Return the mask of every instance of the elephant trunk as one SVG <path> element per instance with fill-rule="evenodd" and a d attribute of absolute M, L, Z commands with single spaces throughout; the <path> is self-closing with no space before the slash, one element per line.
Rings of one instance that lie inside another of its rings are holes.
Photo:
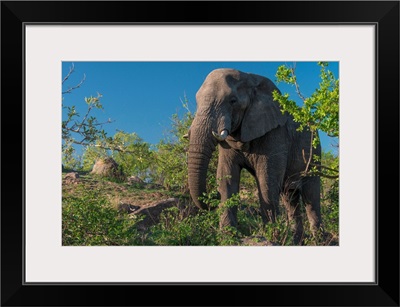
<path fill-rule="evenodd" d="M 211 132 L 212 125 L 209 120 L 195 118 L 190 131 L 190 136 L 188 152 L 188 181 L 190 194 L 195 205 L 201 209 L 208 209 L 208 205 L 203 202 L 199 197 L 203 197 L 205 192 L 207 194 L 206 186 L 207 172 L 210 160 L 217 144 L 217 140 L 213 136 Z"/>
<path fill-rule="evenodd" d="M 202 209 L 208 209 L 208 205 L 203 202 L 199 197 L 203 197 L 206 192 L 206 181 L 208 165 L 211 157 L 203 153 L 189 151 L 188 158 L 188 182 L 189 186 L 190 194 L 196 206 Z"/>
<path fill-rule="evenodd" d="M 208 205 L 198 198 L 203 197 L 205 192 L 207 194 L 206 186 L 208 166 L 213 153 L 218 142 L 222 142 L 228 137 L 231 126 L 231 120 L 230 116 L 225 116 L 226 110 L 212 110 L 208 104 L 201 101 L 200 105 L 205 106 L 199 108 L 191 126 L 190 132 L 188 154 L 188 181 L 190 194 L 196 206 L 202 209 L 208 209 Z"/>
<path fill-rule="evenodd" d="M 206 147 L 201 145 L 189 144 L 188 163 L 188 179 L 190 194 L 196 206 L 201 209 L 208 209 L 208 205 L 206 204 L 199 198 L 204 196 L 204 193 L 207 193 L 206 182 L 207 184 L 207 171 L 213 151 L 216 146 L 212 146 Z"/>

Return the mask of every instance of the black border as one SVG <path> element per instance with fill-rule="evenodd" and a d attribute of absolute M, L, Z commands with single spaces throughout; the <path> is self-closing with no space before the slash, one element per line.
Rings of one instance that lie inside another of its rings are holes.
<path fill-rule="evenodd" d="M 1 1 L 1 208 L 1 306 L 234 306 L 399 306 L 399 132 L 399 1 L 235 1 L 228 2 L 192 1 L 159 1 Z M 24 169 L 24 61 L 23 54 L 24 24 L 29 23 L 96 23 L 113 23 L 206 24 L 236 24 L 241 23 L 280 24 L 372 24 L 376 26 L 377 79 L 376 132 L 376 179 L 377 227 L 377 254 L 378 282 L 374 284 L 229 284 L 118 284 L 84 285 L 80 284 L 60 285 L 29 285 L 23 283 L 23 213 L 25 184 Z"/>

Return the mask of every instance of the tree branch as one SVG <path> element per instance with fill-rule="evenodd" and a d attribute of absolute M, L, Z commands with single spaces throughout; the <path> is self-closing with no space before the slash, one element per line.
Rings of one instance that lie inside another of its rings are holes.
<path fill-rule="evenodd" d="M 77 132 L 76 130 L 75 132 L 79 133 L 80 130 L 82 126 L 85 126 L 85 124 L 84 124 L 89 114 L 93 107 L 93 105 L 89 105 L 86 113 L 83 118 L 81 122 L 78 126 Z"/>
<path fill-rule="evenodd" d="M 294 80 L 295 90 L 299 97 L 304 101 L 307 99 L 302 95 L 302 94 L 300 90 L 300 87 L 298 83 L 297 84 L 297 79 L 295 73 L 295 64 L 294 66 L 290 68 L 292 75 L 294 78 Z"/>
<path fill-rule="evenodd" d="M 71 66 L 69 71 L 67 75 L 66 75 L 62 81 L 62 83 L 63 85 L 65 81 L 66 82 L 74 71 L 74 65 L 72 62 L 72 66 Z"/>
<path fill-rule="evenodd" d="M 313 140 L 314 131 L 311 131 L 310 149 L 310 155 L 308 161 L 306 161 L 304 149 L 302 149 L 302 152 L 304 163 L 306 163 L 305 173 L 306 172 L 308 172 L 309 166 L 311 162 L 312 158 L 312 152 L 313 144 L 312 146 Z"/>
<path fill-rule="evenodd" d="M 337 173 L 339 173 L 339 170 L 327 167 L 323 165 L 319 165 L 312 163 L 310 164 L 313 166 L 319 166 L 321 168 Z"/>
<path fill-rule="evenodd" d="M 314 175 L 330 179 L 338 179 L 339 177 L 339 175 L 330 175 L 320 172 L 313 172 L 312 175 Z"/>
<path fill-rule="evenodd" d="M 72 92 L 74 90 L 80 87 L 81 87 L 81 85 L 85 82 L 86 78 L 86 76 L 84 73 L 83 78 L 80 82 L 80 83 L 72 87 L 68 88 L 68 90 L 62 92 L 62 94 L 68 94 Z M 65 77 L 64 80 L 66 80 Z M 67 76 L 69 77 L 68 74 Z"/>
<path fill-rule="evenodd" d="M 85 139 L 84 139 L 80 141 L 72 140 L 71 144 L 72 143 L 77 145 L 88 146 L 93 146 L 98 148 L 107 150 L 116 151 L 124 153 L 137 154 L 137 152 L 124 149 L 120 147 L 115 146 L 109 146 L 102 144 L 94 144 L 86 142 L 85 143 Z"/>

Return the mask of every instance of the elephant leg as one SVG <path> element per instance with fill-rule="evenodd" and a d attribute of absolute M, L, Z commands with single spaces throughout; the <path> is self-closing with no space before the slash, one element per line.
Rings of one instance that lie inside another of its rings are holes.
<path fill-rule="evenodd" d="M 275 222 L 276 218 L 279 208 L 279 201 L 280 193 L 279 188 L 276 184 L 277 181 L 271 180 L 267 183 L 267 177 L 263 175 L 260 176 L 256 174 L 256 180 L 258 188 L 260 205 L 260 210 L 262 219 L 264 224 L 271 222 Z"/>
<path fill-rule="evenodd" d="M 302 198 L 305 205 L 307 215 L 310 225 L 310 229 L 315 238 L 316 237 L 321 227 L 321 220 L 320 197 L 320 177 L 309 177 L 305 178 L 302 184 Z"/>
<path fill-rule="evenodd" d="M 219 181 L 218 190 L 220 194 L 221 198 L 221 202 L 220 207 L 226 207 L 226 201 L 233 195 L 239 192 L 240 175 L 241 167 L 237 164 L 233 163 L 232 159 L 230 159 L 223 154 L 219 154 L 219 159 L 217 173 L 217 177 Z M 237 227 L 237 206 L 229 206 L 222 209 L 222 213 L 220 217 L 220 228 L 223 228 L 227 226 Z"/>
<path fill-rule="evenodd" d="M 290 190 L 282 196 L 282 201 L 287 211 L 287 214 L 293 236 L 293 241 L 294 245 L 299 245 L 302 241 L 304 232 L 300 204 L 299 199 L 300 201 L 300 194 L 298 190 Z"/>

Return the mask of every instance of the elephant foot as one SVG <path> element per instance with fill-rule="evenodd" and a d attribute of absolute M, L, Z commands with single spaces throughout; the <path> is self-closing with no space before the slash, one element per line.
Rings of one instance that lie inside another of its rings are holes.
<path fill-rule="evenodd" d="M 276 214 L 274 210 L 268 210 L 270 209 L 261 211 L 261 214 L 264 225 L 271 223 L 275 223 L 276 219 Z"/>
<path fill-rule="evenodd" d="M 301 233 L 294 233 L 293 236 L 293 245 L 298 246 L 299 246 L 303 245 L 304 239 L 304 234 L 303 232 Z"/>
<path fill-rule="evenodd" d="M 220 229 L 223 229 L 228 227 L 232 227 L 237 228 L 237 218 L 235 214 L 230 210 L 225 210 L 221 216 L 220 215 L 220 220 L 219 225 Z"/>
<path fill-rule="evenodd" d="M 321 226 L 313 226 L 315 227 L 311 227 L 311 230 L 312 236 L 317 246 L 321 244 L 323 245 L 326 240 L 327 234 Z"/>
<path fill-rule="evenodd" d="M 302 245 L 304 237 L 304 230 L 302 222 L 292 222 L 291 226 L 291 230 L 293 235 L 293 244 L 296 245 Z"/>

